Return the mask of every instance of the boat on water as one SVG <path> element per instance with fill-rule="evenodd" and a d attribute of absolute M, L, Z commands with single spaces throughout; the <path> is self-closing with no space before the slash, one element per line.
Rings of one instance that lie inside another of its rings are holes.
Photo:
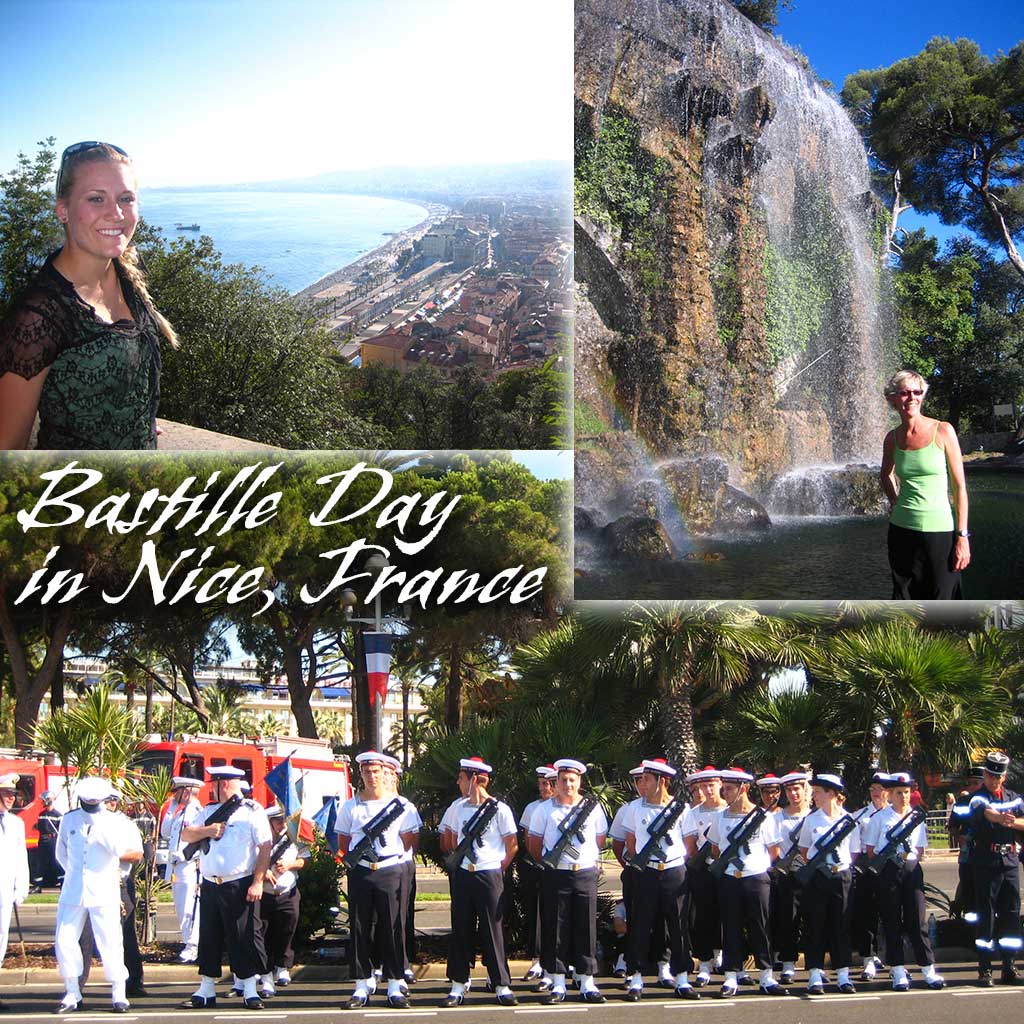
<path fill-rule="evenodd" d="M 201 226 L 197 223 L 190 224 L 175 224 L 175 230 L 180 231 L 199 231 Z"/>

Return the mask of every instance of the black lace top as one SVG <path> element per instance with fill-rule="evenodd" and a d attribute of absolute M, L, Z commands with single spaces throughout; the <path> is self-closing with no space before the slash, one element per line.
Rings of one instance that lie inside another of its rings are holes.
<path fill-rule="evenodd" d="M 39 401 L 40 427 L 36 446 L 41 449 L 152 449 L 156 447 L 156 414 L 159 398 L 160 354 L 159 328 L 121 270 L 117 270 L 122 290 L 133 319 L 106 324 L 53 266 L 53 253 L 0 326 L 0 375 L 11 371 L 28 380 L 49 366 Z"/>

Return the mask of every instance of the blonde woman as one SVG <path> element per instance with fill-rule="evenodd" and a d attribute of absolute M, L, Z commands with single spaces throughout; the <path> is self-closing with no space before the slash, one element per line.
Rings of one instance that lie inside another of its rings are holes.
<path fill-rule="evenodd" d="M 922 405 L 929 385 L 914 371 L 902 370 L 889 381 L 883 395 L 900 416 L 901 425 L 885 435 L 880 483 L 891 505 L 888 550 L 893 582 L 893 600 L 944 600 L 961 598 L 961 572 L 970 562 L 967 494 L 961 450 L 952 425 L 922 415 Z"/>
<path fill-rule="evenodd" d="M 64 229 L 65 245 L 52 255 L 0 325 L 0 449 L 27 448 L 37 411 L 41 422 L 36 447 L 48 449 L 151 449 L 156 447 L 156 412 L 158 404 L 162 338 L 177 345 L 175 331 L 153 305 L 131 241 L 139 219 L 137 184 L 131 161 L 122 148 L 100 142 L 83 142 L 67 147 L 62 156 L 56 184 L 56 214 Z"/>

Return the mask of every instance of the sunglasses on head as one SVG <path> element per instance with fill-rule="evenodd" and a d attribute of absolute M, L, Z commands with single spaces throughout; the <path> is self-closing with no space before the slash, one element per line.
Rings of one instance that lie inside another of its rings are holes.
<path fill-rule="evenodd" d="M 106 146 L 114 150 L 127 158 L 128 154 L 124 149 L 113 144 L 96 141 L 83 141 L 69 146 L 63 151 L 56 184 L 56 195 L 60 194 L 64 170 L 68 160 L 72 157 L 95 148 Z"/>

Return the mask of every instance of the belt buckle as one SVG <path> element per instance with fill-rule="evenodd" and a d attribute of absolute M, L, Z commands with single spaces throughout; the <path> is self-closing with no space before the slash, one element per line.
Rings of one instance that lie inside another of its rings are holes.
<path fill-rule="evenodd" d="M 377 871 L 379 868 L 379 861 L 373 861 L 370 866 L 371 871 Z"/>
<path fill-rule="evenodd" d="M 737 869 L 734 873 L 734 877 L 738 879 L 742 879 L 742 869 Z"/>
<path fill-rule="evenodd" d="M 570 869 L 574 872 L 578 872 L 581 868 L 581 866 L 577 863 L 573 863 Z"/>
<path fill-rule="evenodd" d="M 224 880 L 223 876 L 213 876 L 211 880 L 217 885 L 222 885 Z"/>
<path fill-rule="evenodd" d="M 659 862 L 657 865 L 657 870 L 662 873 L 666 868 L 666 862 Z"/>
<path fill-rule="evenodd" d="M 838 874 L 842 870 L 840 865 L 836 864 L 831 866 L 831 870 L 832 874 Z"/>
<path fill-rule="evenodd" d="M 466 865 L 468 872 L 477 872 L 477 865 L 472 862 Z"/>

